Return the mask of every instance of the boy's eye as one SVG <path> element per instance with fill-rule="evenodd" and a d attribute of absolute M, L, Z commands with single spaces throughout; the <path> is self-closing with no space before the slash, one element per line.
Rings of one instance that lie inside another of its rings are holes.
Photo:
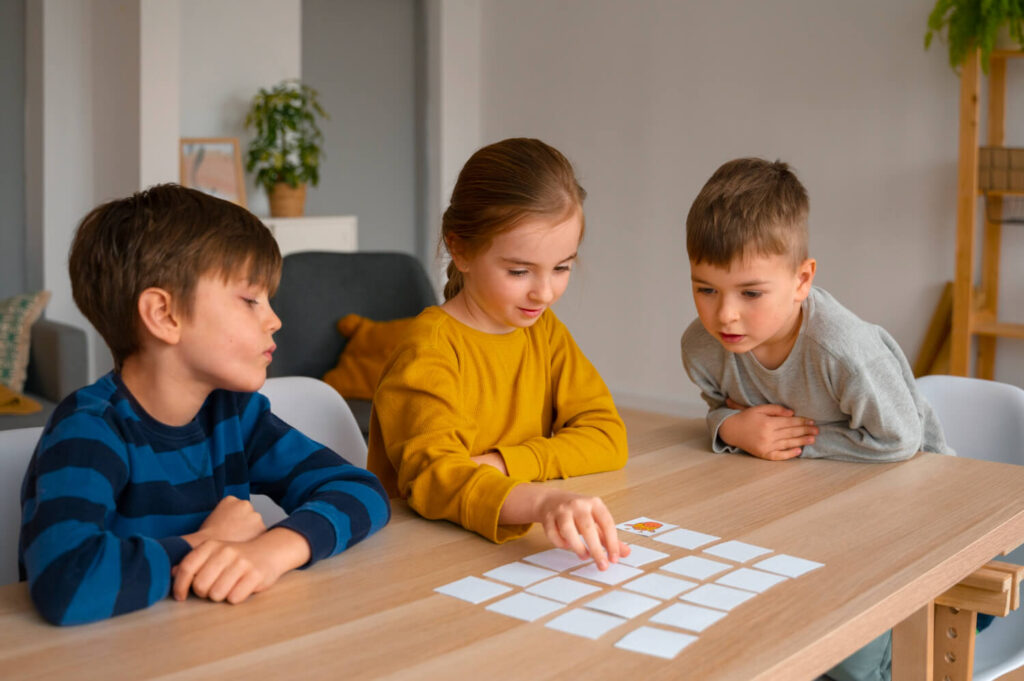
<path fill-rule="evenodd" d="M 244 302 L 251 306 L 255 306 L 260 302 L 256 299 L 250 298 L 243 298 Z"/>
<path fill-rule="evenodd" d="M 558 272 L 568 272 L 572 270 L 571 265 L 567 264 L 563 264 L 565 265 L 560 265 L 555 267 L 555 271 Z"/>
<path fill-rule="evenodd" d="M 524 269 L 517 270 L 508 270 L 508 273 L 512 276 L 518 277 L 526 275 L 528 271 Z"/>
<path fill-rule="evenodd" d="M 696 290 L 697 293 L 703 295 L 711 295 L 716 291 L 712 288 L 708 287 L 697 287 Z"/>

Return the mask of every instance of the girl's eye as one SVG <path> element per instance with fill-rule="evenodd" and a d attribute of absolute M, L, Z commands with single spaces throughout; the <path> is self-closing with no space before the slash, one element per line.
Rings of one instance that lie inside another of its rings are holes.
<path fill-rule="evenodd" d="M 572 268 L 571 269 L 571 265 L 565 264 L 567 265 L 562 265 L 556 266 L 555 271 L 558 272 L 570 272 Z"/>
<path fill-rule="evenodd" d="M 703 295 L 711 295 L 716 291 L 712 288 L 708 287 L 698 287 L 696 290 L 697 293 Z"/>
<path fill-rule="evenodd" d="M 755 299 L 760 297 L 763 295 L 763 291 L 753 291 L 747 290 L 749 291 L 744 291 L 742 295 L 748 298 Z"/>
<path fill-rule="evenodd" d="M 526 275 L 528 271 L 526 270 L 510 270 L 508 271 L 511 276 L 518 277 Z"/>

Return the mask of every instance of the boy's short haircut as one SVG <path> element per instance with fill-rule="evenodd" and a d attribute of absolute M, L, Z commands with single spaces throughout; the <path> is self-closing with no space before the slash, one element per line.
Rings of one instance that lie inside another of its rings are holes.
<path fill-rule="evenodd" d="M 73 297 L 80 310 L 99 332 L 112 352 L 115 368 L 120 370 L 125 359 L 140 349 L 138 301 L 141 293 L 152 286 L 170 292 L 175 310 L 187 318 L 191 314 L 195 288 L 200 277 L 212 273 L 224 278 L 242 277 L 274 294 L 281 274 L 281 254 L 272 233 L 256 216 L 236 204 L 175 184 L 163 184 L 96 207 L 80 221 L 69 255 L 69 268 Z"/>
<path fill-rule="evenodd" d="M 795 268 L 808 257 L 807 221 L 809 202 L 806 190 L 786 163 L 779 161 L 771 162 L 757 158 L 739 158 L 723 164 L 706 183 L 691 206 L 686 223 L 688 257 L 695 263 L 706 262 L 714 266 L 728 267 L 734 262 L 750 255 L 787 255 Z"/>

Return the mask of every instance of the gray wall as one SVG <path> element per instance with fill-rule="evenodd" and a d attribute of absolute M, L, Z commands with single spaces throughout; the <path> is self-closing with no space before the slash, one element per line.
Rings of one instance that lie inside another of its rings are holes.
<path fill-rule="evenodd" d="M 26 287 L 24 267 L 25 229 L 25 207 L 24 203 L 25 177 L 24 165 L 25 47 L 25 0 L 0 0 L 0 92 L 4 93 L 0 100 L 0 149 L 4 151 L 5 161 L 0 166 L 0 235 L 0 299 L 23 292 Z"/>
<path fill-rule="evenodd" d="M 359 250 L 396 250 L 416 254 L 424 252 L 417 222 L 421 197 L 417 171 L 422 160 L 419 121 L 420 54 L 423 32 L 419 0 L 304 0 L 302 7 L 302 80 L 320 91 L 322 104 L 331 118 L 323 123 L 326 158 L 322 164 L 320 185 L 308 194 L 306 211 L 308 215 L 352 214 L 358 216 Z"/>

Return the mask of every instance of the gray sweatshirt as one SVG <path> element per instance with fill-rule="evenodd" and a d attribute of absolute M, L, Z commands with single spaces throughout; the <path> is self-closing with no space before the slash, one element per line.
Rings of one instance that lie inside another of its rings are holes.
<path fill-rule="evenodd" d="M 707 420 L 714 452 L 741 452 L 717 437 L 722 421 L 738 412 L 725 406 L 726 397 L 745 405 L 777 404 L 792 409 L 796 416 L 813 419 L 819 431 L 814 444 L 803 447 L 802 457 L 865 462 L 889 462 L 909 459 L 919 450 L 956 455 L 946 443 L 940 423 L 928 403 L 918 391 L 909 364 L 897 343 L 883 328 L 861 320 L 822 289 L 814 287 L 804 303 L 800 334 L 786 360 L 776 369 L 766 369 L 751 353 L 730 353 L 696 319 L 684 333 L 681 340 L 683 365 L 710 408 Z"/>

